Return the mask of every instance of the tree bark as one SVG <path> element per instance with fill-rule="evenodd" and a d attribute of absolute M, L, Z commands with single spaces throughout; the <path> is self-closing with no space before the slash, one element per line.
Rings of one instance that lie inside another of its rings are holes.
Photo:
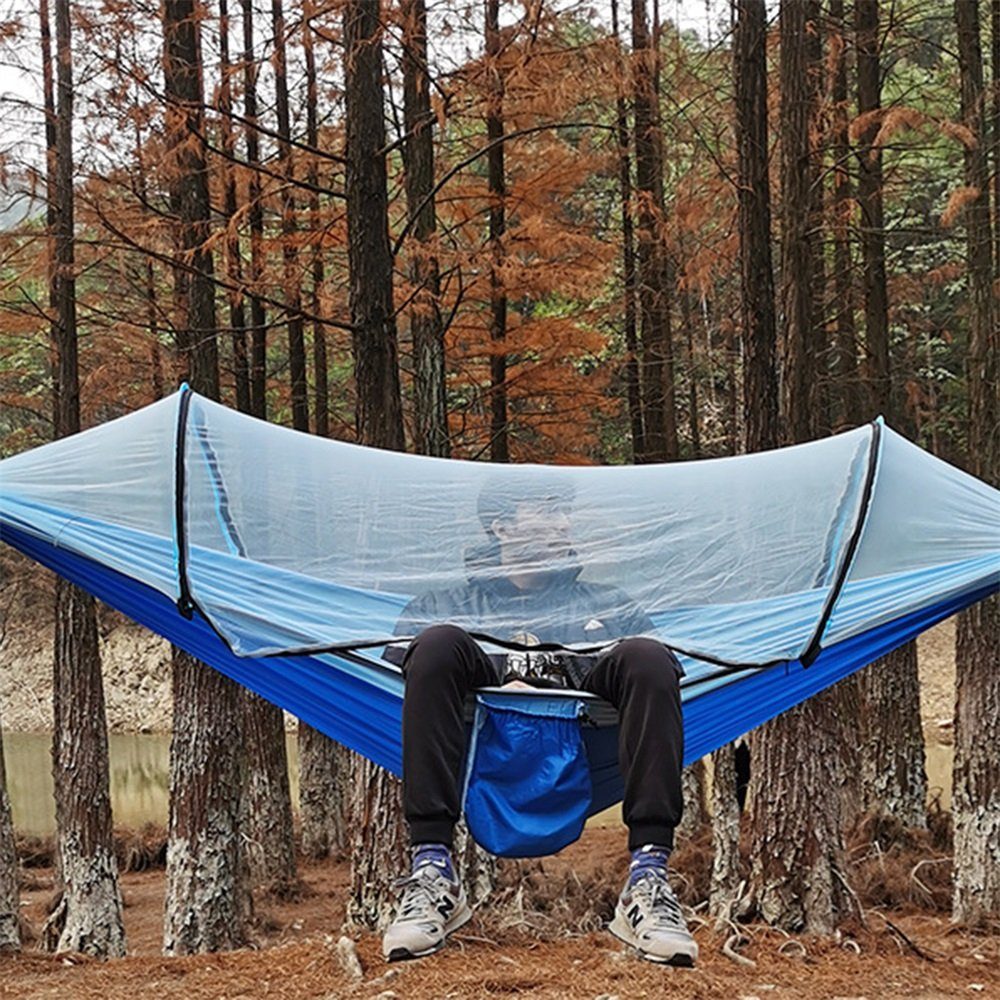
<path fill-rule="evenodd" d="M 489 196 L 490 288 L 490 337 L 493 349 L 490 358 L 491 386 L 490 458 L 494 462 L 509 462 L 509 435 L 507 385 L 507 357 L 502 346 L 506 338 L 507 314 L 507 299 L 501 271 L 504 255 L 503 239 L 506 228 L 504 145 L 502 139 L 504 132 L 503 109 L 505 83 L 498 63 L 501 47 L 499 25 L 499 0 L 486 0 L 485 45 L 488 78 L 487 114 L 486 121 L 489 150 L 487 154 L 487 176 Z"/>
<path fill-rule="evenodd" d="M 850 162 L 847 60 L 847 31 L 843 0 L 830 0 L 831 43 L 833 47 L 833 78 L 831 87 L 833 143 L 833 218 L 834 260 L 833 280 L 835 311 L 835 334 L 832 376 L 834 385 L 831 428 L 835 432 L 855 426 L 863 420 L 858 392 L 857 349 L 854 308 L 853 267 L 850 234 L 850 220 L 853 198 L 849 167 Z"/>
<path fill-rule="evenodd" d="M 122 905 L 112 838 L 107 731 L 94 599 L 61 577 L 56 583 L 53 701 L 53 761 L 57 838 L 63 898 L 47 923 L 60 930 L 56 950 L 116 957 L 126 953 Z M 57 102 L 55 124 L 55 265 L 51 272 L 56 315 L 51 334 L 56 361 L 55 435 L 64 438 L 81 430 L 75 278 L 73 156 L 73 68 L 70 0 L 55 0 Z"/>
<path fill-rule="evenodd" d="M 311 256 L 311 312 L 318 317 L 321 313 L 321 291 L 325 280 L 320 223 L 319 178 L 318 159 L 315 154 L 310 156 L 307 175 L 311 189 L 309 199 L 309 218 L 313 244 Z M 314 429 L 317 436 L 329 437 L 329 396 L 326 333 L 324 324 L 315 319 L 312 325 L 314 381 Z M 315 61 L 313 30 L 310 16 L 303 18 L 303 47 L 307 84 L 307 143 L 313 151 L 318 150 L 318 91 Z M 310 4 L 307 9 L 310 15 L 314 9 Z"/>
<path fill-rule="evenodd" d="M 368 0 L 346 0 L 344 11 L 346 129 L 346 200 L 348 228 L 352 338 L 357 396 L 357 433 L 360 444 L 403 451 L 404 440 L 392 295 L 392 260 L 389 241 L 382 79 L 381 3 Z M 369 927 L 380 926 L 389 918 L 392 878 L 403 869 L 407 843 L 401 807 L 401 782 L 362 757 L 352 756 L 350 827 L 353 836 L 351 892 L 347 915 L 349 922 Z"/>
<path fill-rule="evenodd" d="M 448 457 L 450 453 L 447 419 L 445 355 L 442 318 L 439 305 L 440 291 L 439 267 L 432 242 L 437 228 L 433 188 L 434 184 L 433 119 L 430 103 L 426 11 L 425 0 L 403 0 L 401 7 L 404 31 L 403 50 L 405 152 L 405 184 L 408 216 L 414 241 L 410 265 L 410 280 L 415 290 L 409 312 L 413 351 L 415 429 L 415 447 L 420 454 Z"/>
<path fill-rule="evenodd" d="M 244 818 L 248 873 L 253 884 L 279 896 L 289 892 L 298 882 L 283 711 L 248 689 L 242 689 L 241 693 L 246 759 Z"/>
<path fill-rule="evenodd" d="M 173 652 L 173 718 L 170 754 L 170 794 L 163 949 L 167 955 L 228 949 L 245 944 L 250 905 L 240 819 L 244 752 L 239 687 L 228 679 L 177 648 Z M 179 247 L 190 264 L 183 292 L 186 320 L 180 351 L 187 357 L 192 389 L 215 400 L 219 398 L 217 335 L 210 233 L 210 207 L 207 170 L 203 148 L 194 138 L 203 134 L 203 96 L 199 19 L 193 0 L 173 0 L 162 7 L 164 42 L 164 88 L 167 101 L 166 128 L 171 209 L 177 221 Z"/>
<path fill-rule="evenodd" d="M 919 683 L 915 643 L 910 643 L 865 668 L 859 675 L 862 733 L 861 746 L 862 806 L 866 811 L 891 816 L 908 826 L 926 827 L 926 802 L 927 786 L 924 742 L 919 709 Z M 891 420 L 895 418 L 890 369 L 881 151 L 872 144 L 880 124 L 875 117 L 863 131 L 856 154 L 858 166 L 858 200 L 861 216 L 866 352 L 865 379 L 868 389 L 871 415 L 878 411 Z M 857 59 L 857 94 L 859 115 L 874 116 L 881 107 L 880 88 L 879 9 L 876 0 L 856 0 L 855 25 Z"/>
<path fill-rule="evenodd" d="M 229 311 L 236 408 L 241 412 L 250 413 L 250 392 L 244 297 L 242 289 L 242 256 L 236 215 L 237 211 L 236 173 L 234 161 L 235 141 L 232 118 L 232 94 L 229 43 L 230 20 L 227 0 L 219 0 L 220 81 L 218 103 L 221 132 L 221 145 L 225 155 L 224 212 L 228 229 L 225 247 L 227 276 L 233 287 L 229 292 Z"/>
<path fill-rule="evenodd" d="M 7 790 L 2 741 L 2 729 L 0 729 L 0 954 L 20 951 L 21 946 L 20 933 L 18 873 L 19 867 L 14 836 L 10 801 Z"/>
<path fill-rule="evenodd" d="M 661 232 L 664 206 L 662 148 L 658 132 L 658 96 L 655 85 L 658 54 L 649 30 L 645 0 L 632 0 L 633 83 L 634 103 L 634 141 L 636 153 L 636 167 L 638 258 L 638 294 L 641 312 L 643 421 L 647 461 L 666 461 L 676 457 L 676 423 L 673 402 L 672 354 L 666 256 Z"/>
<path fill-rule="evenodd" d="M 261 419 L 266 419 L 266 359 L 267 319 L 264 305 L 259 295 L 254 293 L 262 278 L 264 267 L 263 226 L 263 209 L 259 168 L 260 158 L 257 125 L 257 80 L 258 70 L 254 56 L 253 5 L 252 0 L 242 0 L 244 103 L 246 160 L 249 169 L 248 190 L 248 217 L 251 243 L 249 282 L 251 352 L 249 377 L 252 414 Z"/>
<path fill-rule="evenodd" d="M 741 273 L 741 311 L 743 331 L 744 377 L 744 430 L 746 451 L 752 451 L 776 446 L 778 439 L 778 396 L 775 375 L 776 326 L 771 248 L 771 221 L 768 152 L 766 59 L 767 17 L 764 0 L 738 0 L 734 47 L 738 203 Z"/>
<path fill-rule="evenodd" d="M 703 760 L 697 760 L 682 771 L 682 786 L 684 805 L 682 820 L 676 831 L 679 838 L 688 840 L 697 833 L 708 820 L 705 780 L 705 765 Z"/>
<path fill-rule="evenodd" d="M 646 446 L 644 433 L 636 308 L 636 268 L 633 214 L 634 210 L 630 161 L 628 119 L 622 80 L 616 88 L 616 132 L 618 148 L 618 165 L 622 223 L 623 309 L 624 336 L 626 357 L 625 366 L 625 377 L 633 462 L 645 462 Z M 612 0 L 611 9 L 613 34 L 615 38 L 619 73 L 624 73 L 618 22 L 618 0 Z"/>
<path fill-rule="evenodd" d="M 956 664 L 955 756 L 952 807 L 954 830 L 953 919 L 971 926 L 986 926 L 1000 915 L 1000 763 L 996 751 L 1000 734 L 1000 674 L 996 669 L 996 640 L 1000 632 L 1000 597 L 995 595 L 962 613 L 958 619 Z M 969 389 L 968 437 L 971 471 L 994 485 L 1000 484 L 1000 460 L 996 450 L 998 356 L 1000 349 L 995 298 L 992 293 L 991 228 L 985 118 L 986 107 L 977 4 L 956 0 L 954 7 L 958 36 L 963 120 L 978 140 L 975 148 L 965 150 L 965 181 L 981 193 L 964 209 L 967 233 L 969 344 L 966 367 Z"/>
<path fill-rule="evenodd" d="M 710 886 L 709 913 L 721 924 L 737 916 L 733 911 L 737 903 L 739 892 L 740 858 L 739 853 L 740 829 L 740 812 L 737 794 L 737 782 L 734 744 L 728 744 L 712 754 L 713 775 L 711 805 L 713 840 L 713 861 Z"/>
<path fill-rule="evenodd" d="M 274 37 L 274 61 L 278 144 L 278 158 L 284 177 L 281 198 L 282 253 L 284 268 L 284 281 L 283 286 L 289 342 L 289 366 L 291 385 L 292 421 L 294 429 L 309 432 L 308 393 L 303 319 L 301 309 L 301 275 L 298 264 L 296 208 L 287 73 L 285 30 L 282 0 L 272 0 L 271 8 Z"/>
<path fill-rule="evenodd" d="M 348 750 L 317 730 L 300 721 L 298 731 L 299 771 L 299 814 L 301 830 L 301 847 L 303 854 L 310 858 L 338 857 L 344 853 L 349 843 L 348 828 L 349 792 L 352 756 Z"/>
<path fill-rule="evenodd" d="M 751 851 L 750 891 L 764 920 L 788 930 L 830 934 L 843 904 L 843 838 L 840 789 L 843 778 L 837 692 L 833 688 L 789 710 L 753 732 L 752 762 L 749 792 Z M 815 314 L 814 289 L 814 230 L 810 222 L 815 203 L 810 190 L 815 171 L 810 145 L 810 120 L 815 104 L 816 49 L 807 44 L 817 6 L 786 0 L 780 6 L 781 23 L 783 244 L 782 281 L 786 320 L 786 387 L 783 417 L 788 443 L 809 439 L 815 428 L 809 387 L 813 377 L 811 332 Z"/>

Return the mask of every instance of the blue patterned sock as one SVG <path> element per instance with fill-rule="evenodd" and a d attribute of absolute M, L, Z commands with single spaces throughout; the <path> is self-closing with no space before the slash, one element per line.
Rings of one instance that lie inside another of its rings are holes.
<path fill-rule="evenodd" d="M 453 882 L 457 881 L 449 848 L 445 844 L 435 843 L 423 843 L 412 846 L 411 861 L 411 871 L 415 872 L 421 867 L 431 864 L 438 868 L 444 876 Z"/>
<path fill-rule="evenodd" d="M 669 848 L 660 845 L 648 844 L 631 851 L 631 858 L 628 881 L 629 886 L 633 886 L 638 879 L 647 874 L 658 874 L 666 877 L 670 852 Z"/>

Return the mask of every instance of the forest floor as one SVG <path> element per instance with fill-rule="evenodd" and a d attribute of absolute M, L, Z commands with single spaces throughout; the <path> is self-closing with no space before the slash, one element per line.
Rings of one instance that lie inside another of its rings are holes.
<path fill-rule="evenodd" d="M 77 955 L 50 956 L 28 944 L 22 955 L 0 958 L 0 997 L 114 1000 L 249 998 L 348 998 L 390 1000 L 516 996 L 547 998 L 759 998 L 837 998 L 841 1000 L 1000 996 L 1000 934 L 971 934 L 952 927 L 946 915 L 947 875 L 929 875 L 948 864 L 932 864 L 913 874 L 914 857 L 936 853 L 930 838 L 912 843 L 894 862 L 892 849 L 876 851 L 880 860 L 857 868 L 864 919 L 852 918 L 832 940 L 789 935 L 755 924 L 741 925 L 729 948 L 753 964 L 742 964 L 722 953 L 733 929 L 718 934 L 695 914 L 690 921 L 702 953 L 696 970 L 674 969 L 643 962 L 600 927 L 610 914 L 624 869 L 622 830 L 589 827 L 579 842 L 545 862 L 509 863 L 495 898 L 437 954 L 417 962 L 386 964 L 374 933 L 352 934 L 364 976 L 352 979 L 337 959 L 349 874 L 346 862 L 302 862 L 300 872 L 305 889 L 296 900 L 257 899 L 253 947 L 224 954 L 167 959 L 160 955 L 164 870 L 129 872 L 122 876 L 129 958 L 104 962 Z M 710 853 L 706 841 L 677 851 L 677 884 L 683 897 L 696 898 L 706 886 Z M 27 868 L 22 894 L 25 925 L 37 932 L 52 894 L 50 868 Z"/>

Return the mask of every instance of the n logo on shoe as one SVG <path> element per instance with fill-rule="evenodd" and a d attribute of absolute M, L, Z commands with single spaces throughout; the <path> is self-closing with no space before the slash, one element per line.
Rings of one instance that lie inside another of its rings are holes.
<path fill-rule="evenodd" d="M 634 930 L 642 920 L 642 914 L 641 909 L 636 902 L 627 912 L 626 916 L 629 921 L 632 928 Z"/>
<path fill-rule="evenodd" d="M 442 900 L 438 907 L 439 912 L 446 921 L 455 907 L 455 901 L 449 897 L 445 896 Z"/>

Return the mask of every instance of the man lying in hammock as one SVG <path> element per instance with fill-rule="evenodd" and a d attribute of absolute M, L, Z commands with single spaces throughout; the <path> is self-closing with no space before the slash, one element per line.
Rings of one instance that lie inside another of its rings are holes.
<path fill-rule="evenodd" d="M 561 481 L 535 479 L 484 488 L 477 505 L 488 542 L 467 556 L 467 584 L 418 596 L 403 612 L 395 632 L 415 637 L 404 653 L 403 760 L 404 807 L 412 844 L 412 873 L 399 883 L 403 891 L 395 919 L 384 935 L 384 955 L 391 960 L 426 956 L 443 946 L 447 935 L 472 917 L 451 856 L 453 831 L 460 814 L 461 769 L 466 749 L 465 700 L 475 688 L 501 684 L 559 685 L 593 693 L 615 706 L 620 716 L 619 761 L 624 780 L 623 813 L 632 860 L 609 930 L 652 961 L 692 966 L 698 953 L 667 878 L 667 863 L 683 807 L 681 783 L 683 741 L 678 661 L 664 645 L 642 634 L 654 632 L 651 620 L 620 589 L 579 580 L 582 569 L 571 540 L 568 489 Z M 528 646 L 537 641 L 607 647 L 595 655 L 527 653 L 487 654 L 468 632 L 483 632 Z"/>

